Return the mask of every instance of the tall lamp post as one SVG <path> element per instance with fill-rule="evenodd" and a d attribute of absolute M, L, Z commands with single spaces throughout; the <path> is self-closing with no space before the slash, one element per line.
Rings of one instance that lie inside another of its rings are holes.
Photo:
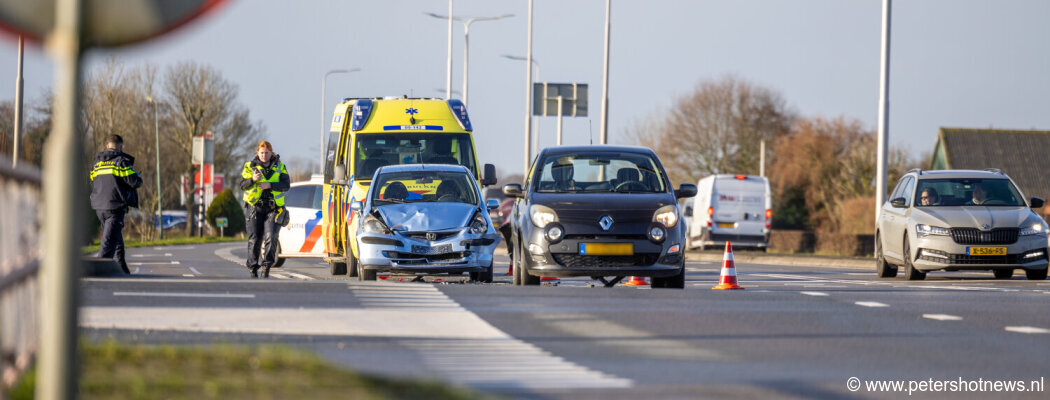
<path fill-rule="evenodd" d="M 532 153 L 534 154 L 538 152 L 540 137 L 540 121 L 533 116 L 532 119 L 535 123 L 535 134 L 532 140 Z M 541 67 L 539 62 L 534 57 L 531 61 L 536 70 L 535 77 L 535 81 L 542 81 L 541 76 Z M 512 60 L 523 61 L 530 61 L 526 57 L 503 54 L 502 57 Z"/>
<path fill-rule="evenodd" d="M 326 82 L 329 75 L 337 73 L 348 73 L 360 71 L 359 67 L 349 69 L 335 69 L 327 71 L 322 78 L 321 112 L 322 129 L 320 141 L 320 149 L 319 168 L 318 173 L 323 175 L 324 165 L 326 161 L 326 149 L 328 128 L 327 124 L 325 98 L 326 100 Z"/>
<path fill-rule="evenodd" d="M 158 105 L 151 96 L 147 96 L 147 102 L 153 106 L 155 127 L 155 142 L 156 164 L 156 180 L 157 202 L 158 234 L 158 239 L 163 239 L 163 224 L 162 205 L 161 178 L 160 171 L 161 167 L 160 163 L 159 142 L 159 130 L 158 109 Z"/>
<path fill-rule="evenodd" d="M 464 18 L 446 16 L 432 13 L 424 13 L 427 15 L 441 19 L 448 19 L 457 21 L 463 24 L 465 33 L 464 56 L 464 64 L 463 87 L 462 91 L 463 97 L 463 102 L 465 106 L 469 106 L 468 101 L 469 50 L 469 28 L 472 23 L 482 21 L 489 21 L 512 17 L 515 14 L 507 14 L 499 16 L 489 17 L 478 17 L 463 19 Z M 447 93 L 451 94 L 450 88 Z"/>

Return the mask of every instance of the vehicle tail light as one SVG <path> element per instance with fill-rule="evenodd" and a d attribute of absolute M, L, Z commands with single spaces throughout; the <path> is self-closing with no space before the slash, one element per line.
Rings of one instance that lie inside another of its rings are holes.
<path fill-rule="evenodd" d="M 735 175 L 735 179 L 741 180 L 745 180 L 747 179 L 747 175 Z"/>
<path fill-rule="evenodd" d="M 708 207 L 707 212 L 708 217 L 707 226 L 709 227 L 713 227 L 712 223 L 713 215 L 714 212 L 713 207 Z"/>
<path fill-rule="evenodd" d="M 772 210 L 770 209 L 766 209 L 765 212 L 765 228 L 770 230 L 771 226 L 771 222 Z"/>

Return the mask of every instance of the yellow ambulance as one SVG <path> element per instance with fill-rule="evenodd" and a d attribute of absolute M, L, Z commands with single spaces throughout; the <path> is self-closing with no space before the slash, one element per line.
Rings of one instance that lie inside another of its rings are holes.
<path fill-rule="evenodd" d="M 357 247 L 355 234 L 359 217 L 351 208 L 352 201 L 365 197 L 375 171 L 382 166 L 404 164 L 445 164 L 462 165 L 479 177 L 479 185 L 486 186 L 496 183 L 495 168 L 492 164 L 478 165 L 472 133 L 473 129 L 464 104 L 456 99 L 389 97 L 385 98 L 348 98 L 335 107 L 330 130 L 333 140 L 329 141 L 325 160 L 322 213 L 325 251 L 332 275 L 356 274 Z M 422 196 L 432 194 L 436 188 L 423 185 L 409 188 L 410 196 Z"/>

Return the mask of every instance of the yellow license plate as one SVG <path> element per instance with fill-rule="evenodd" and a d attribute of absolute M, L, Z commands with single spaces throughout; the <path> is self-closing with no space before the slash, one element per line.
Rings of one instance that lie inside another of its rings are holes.
<path fill-rule="evenodd" d="M 735 224 L 734 223 L 730 223 L 720 222 L 716 225 L 720 228 L 734 228 L 735 226 Z"/>
<path fill-rule="evenodd" d="M 579 243 L 579 255 L 633 255 L 633 243 Z"/>
<path fill-rule="evenodd" d="M 967 254 L 973 256 L 1000 256 L 1007 255 L 1007 247 L 967 247 Z"/>

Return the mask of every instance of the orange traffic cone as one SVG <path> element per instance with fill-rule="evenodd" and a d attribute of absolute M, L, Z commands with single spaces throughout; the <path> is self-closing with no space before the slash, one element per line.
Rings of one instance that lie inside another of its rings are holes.
<path fill-rule="evenodd" d="M 646 281 L 644 277 L 632 276 L 630 276 L 629 280 L 623 284 L 627 286 L 639 286 L 650 285 L 650 283 Z"/>
<path fill-rule="evenodd" d="M 711 289 L 717 290 L 744 289 L 737 284 L 737 282 L 731 243 L 727 241 L 725 249 L 723 265 L 721 271 L 719 284 Z"/>
<path fill-rule="evenodd" d="M 506 276 L 510 276 L 513 275 L 513 261 L 509 264 L 508 269 L 508 270 L 505 274 Z"/>

